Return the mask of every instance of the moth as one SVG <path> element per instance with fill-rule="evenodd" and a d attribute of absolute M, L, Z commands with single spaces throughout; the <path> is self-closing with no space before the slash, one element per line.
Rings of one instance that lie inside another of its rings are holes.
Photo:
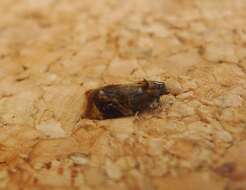
<path fill-rule="evenodd" d="M 161 96 L 167 94 L 168 92 L 164 83 L 162 82 L 145 80 L 132 84 L 125 84 L 119 85 L 121 84 L 111 85 L 106 86 L 96 89 L 90 90 L 86 92 L 87 100 L 87 105 L 85 113 L 85 117 L 91 119 L 108 119 L 124 117 L 132 116 L 138 113 L 141 113 L 149 110 L 159 104 Z"/>

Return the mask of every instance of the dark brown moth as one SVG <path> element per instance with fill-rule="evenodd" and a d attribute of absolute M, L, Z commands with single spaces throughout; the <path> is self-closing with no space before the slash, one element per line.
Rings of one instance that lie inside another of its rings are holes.
<path fill-rule="evenodd" d="M 160 100 L 160 96 L 168 93 L 165 85 L 163 82 L 151 81 L 145 80 L 134 84 L 118 85 L 110 85 L 106 86 L 96 89 L 87 91 L 86 93 L 88 100 L 87 106 L 85 114 L 85 117 L 91 119 L 106 119 L 123 117 L 132 116 L 138 113 L 144 112 L 151 109 L 154 105 L 158 104 Z"/>

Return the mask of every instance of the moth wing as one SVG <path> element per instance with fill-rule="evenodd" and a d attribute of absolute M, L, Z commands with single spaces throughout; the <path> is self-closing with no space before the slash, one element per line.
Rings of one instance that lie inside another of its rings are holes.
<path fill-rule="evenodd" d="M 100 96 L 97 101 L 98 101 L 97 107 L 103 114 L 105 118 L 109 118 L 123 116 L 128 116 L 133 114 L 132 110 L 131 110 L 127 108 L 118 101 L 117 99 L 113 98 L 109 98 L 106 96 Z"/>

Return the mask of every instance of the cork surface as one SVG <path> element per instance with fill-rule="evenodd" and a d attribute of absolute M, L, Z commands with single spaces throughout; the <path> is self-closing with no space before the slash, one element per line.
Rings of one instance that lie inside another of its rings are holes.
<path fill-rule="evenodd" d="M 0 0 L 0 185 L 0 189 L 9 190 L 25 189 L 46 190 L 114 190 L 242 190 L 246 189 L 246 14 L 246 0 L 240 0 L 75 0 L 71 1 L 67 0 Z M 171 95 L 161 97 L 162 106 L 160 110 L 135 117 L 97 121 L 90 120 L 82 117 L 86 100 L 84 95 L 85 91 L 108 84 L 127 83 L 144 79 L 165 81 Z"/>

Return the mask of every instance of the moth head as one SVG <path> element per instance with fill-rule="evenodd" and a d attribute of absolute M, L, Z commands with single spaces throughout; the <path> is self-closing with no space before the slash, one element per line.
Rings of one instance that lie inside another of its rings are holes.
<path fill-rule="evenodd" d="M 143 89 L 147 91 L 150 94 L 154 96 L 158 97 L 162 95 L 167 94 L 168 92 L 164 83 L 163 82 L 155 81 L 151 81 L 145 80 L 141 82 L 143 83 Z"/>

